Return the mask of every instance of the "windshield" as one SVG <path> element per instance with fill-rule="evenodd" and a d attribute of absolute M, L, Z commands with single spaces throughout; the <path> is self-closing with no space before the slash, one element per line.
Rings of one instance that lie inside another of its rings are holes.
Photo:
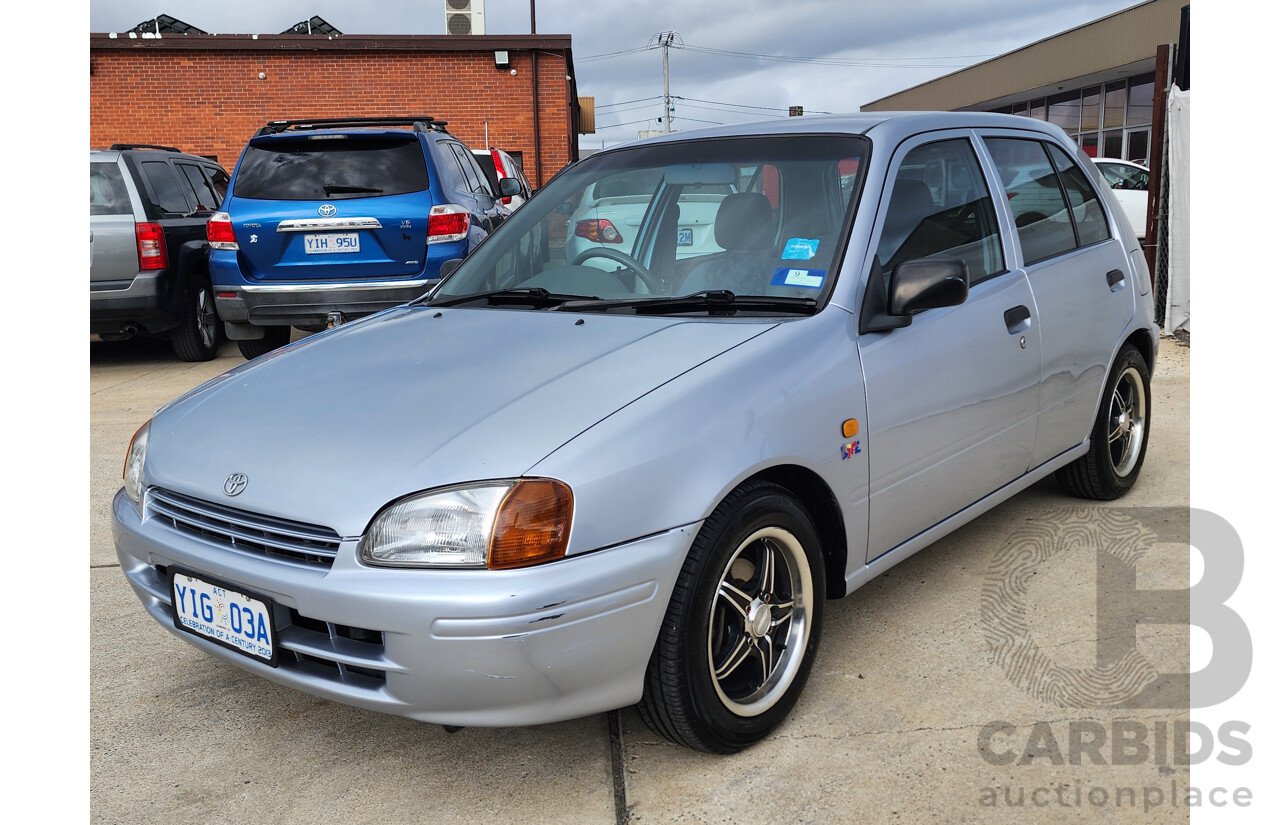
<path fill-rule="evenodd" d="M 462 305 L 467 296 L 491 295 L 490 305 L 538 309 L 555 307 L 644 311 L 645 303 L 680 312 L 708 310 L 707 306 L 666 300 L 673 297 L 712 294 L 717 312 L 732 298 L 769 298 L 780 307 L 800 300 L 812 307 L 829 293 L 847 212 L 859 188 L 868 143 L 854 136 L 792 136 L 710 139 L 643 145 L 593 156 L 566 170 L 512 217 L 431 295 L 431 304 Z M 739 302 L 769 312 L 769 301 Z"/>

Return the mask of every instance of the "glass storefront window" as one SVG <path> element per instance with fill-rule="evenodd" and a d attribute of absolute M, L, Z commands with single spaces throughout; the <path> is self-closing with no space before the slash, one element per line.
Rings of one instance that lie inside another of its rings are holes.
<path fill-rule="evenodd" d="M 1085 132 L 1096 131 L 1099 127 L 1099 123 L 1101 96 L 1101 88 L 1096 86 L 1084 89 L 1082 94 L 1083 100 L 1081 112 L 1081 130 Z M 1094 142 L 1096 147 L 1096 136 Z"/>
<path fill-rule="evenodd" d="M 1098 134 L 1095 132 L 1086 134 L 1080 136 L 1080 144 L 1086 155 L 1092 158 L 1098 156 Z"/>
<path fill-rule="evenodd" d="M 1119 130 L 1108 131 L 1103 133 L 1102 157 L 1123 158 L 1123 132 Z"/>
<path fill-rule="evenodd" d="M 1154 74 L 1149 74 L 1139 77 L 1135 77 L 1130 80 L 1128 99 L 1127 126 L 1146 125 L 1152 123 L 1152 111 L 1154 95 Z"/>
<path fill-rule="evenodd" d="M 1128 138 L 1128 148 L 1126 158 L 1149 167 L 1149 154 L 1150 135 L 1149 130 L 1130 131 Z"/>
<path fill-rule="evenodd" d="M 1042 120 L 1046 120 L 1046 103 L 1045 99 L 1039 99 L 1031 102 L 1030 115 L 1033 119 Z"/>
<path fill-rule="evenodd" d="M 1048 105 L 1048 121 L 1062 128 L 1070 134 L 1080 131 L 1081 117 L 1081 98 L 1079 92 L 1067 92 L 1050 97 Z"/>
<path fill-rule="evenodd" d="M 1103 128 L 1121 127 L 1124 125 L 1124 119 L 1126 100 L 1126 85 L 1124 81 L 1108 84 L 1106 88 L 1104 107 Z"/>

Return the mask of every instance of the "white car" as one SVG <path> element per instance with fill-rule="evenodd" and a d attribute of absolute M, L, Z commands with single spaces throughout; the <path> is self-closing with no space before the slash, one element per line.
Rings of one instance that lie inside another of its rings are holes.
<path fill-rule="evenodd" d="M 1102 173 L 1104 180 L 1108 183 L 1139 240 L 1144 240 L 1148 209 L 1149 168 L 1136 163 L 1114 158 L 1094 158 L 1094 162 Z"/>
<path fill-rule="evenodd" d="M 618 253 L 628 258 L 646 255 L 647 251 L 634 248 L 652 201 L 661 197 L 659 182 L 663 170 L 655 168 L 629 171 L 608 176 L 587 187 L 569 218 L 565 252 L 569 264 L 584 264 L 606 270 L 619 269 Z M 723 197 L 739 190 L 733 183 L 684 189 L 678 197 L 678 209 L 665 212 L 674 220 L 674 226 L 660 228 L 655 237 L 674 244 L 674 256 L 677 261 L 725 251 L 716 241 L 714 227 L 717 213 Z"/>

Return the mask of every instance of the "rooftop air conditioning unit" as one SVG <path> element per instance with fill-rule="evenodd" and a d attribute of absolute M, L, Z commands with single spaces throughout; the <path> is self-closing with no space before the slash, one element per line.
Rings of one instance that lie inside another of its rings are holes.
<path fill-rule="evenodd" d="M 446 28 L 447 35 L 485 35 L 484 8 L 484 0 L 445 0 Z"/>

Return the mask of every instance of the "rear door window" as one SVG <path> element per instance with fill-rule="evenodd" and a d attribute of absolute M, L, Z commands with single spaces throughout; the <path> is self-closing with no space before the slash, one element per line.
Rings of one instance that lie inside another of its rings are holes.
<path fill-rule="evenodd" d="M 1028 139 L 986 138 L 985 142 L 998 169 L 1013 216 L 1026 265 L 1032 264 L 1077 248 L 1076 236 L 1064 192 L 1043 143 Z"/>
<path fill-rule="evenodd" d="M 424 156 L 418 139 L 316 136 L 310 138 L 265 141 L 248 146 L 235 176 L 234 195 L 239 198 L 278 200 L 338 200 L 420 192 L 428 189 L 428 176 Z"/>
<path fill-rule="evenodd" d="M 1084 171 L 1058 146 L 1047 143 L 1050 155 L 1059 174 L 1071 206 L 1071 214 L 1076 227 L 1077 241 L 1080 246 L 1086 246 L 1107 239 L 1110 235 L 1106 217 L 1099 200 Z"/>
<path fill-rule="evenodd" d="M 172 215 L 186 215 L 193 207 L 184 191 L 190 191 L 190 184 L 180 183 L 167 161 L 144 161 L 141 165 L 141 169 L 158 206 L 161 210 Z"/>

